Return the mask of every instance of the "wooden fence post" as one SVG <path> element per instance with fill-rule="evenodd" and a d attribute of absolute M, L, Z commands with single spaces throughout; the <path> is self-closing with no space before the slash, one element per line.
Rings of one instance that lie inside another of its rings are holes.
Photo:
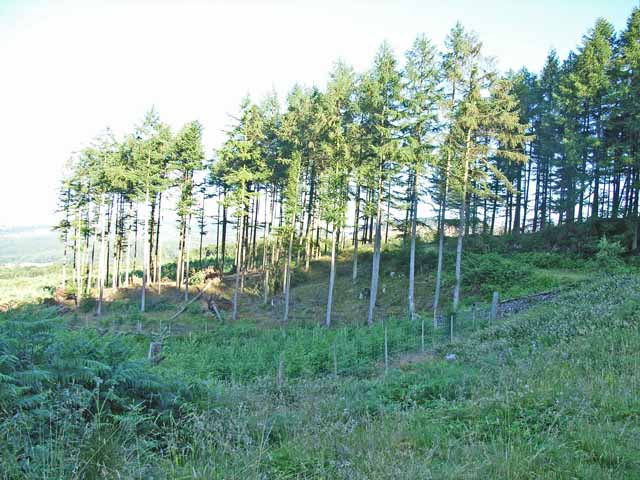
<path fill-rule="evenodd" d="M 472 326 L 473 330 L 475 330 L 476 320 L 476 309 L 477 307 L 475 301 L 472 306 Z"/>
<path fill-rule="evenodd" d="M 149 360 L 151 364 L 156 365 L 162 360 L 162 342 L 151 342 L 149 346 L 148 356 L 148 360 Z"/>
<path fill-rule="evenodd" d="M 388 370 L 388 341 L 387 328 L 385 325 L 384 332 L 384 347 L 385 367 L 385 375 L 387 374 Z"/>
<path fill-rule="evenodd" d="M 455 315 L 452 314 L 450 318 L 450 341 L 453 342 L 454 330 L 454 321 Z"/>
<path fill-rule="evenodd" d="M 332 347 L 333 361 L 333 367 L 334 377 L 336 377 L 336 379 L 338 375 L 337 360 L 337 354 L 336 343 L 335 340 Z"/>
<path fill-rule="evenodd" d="M 490 320 L 493 321 L 497 320 L 499 304 L 499 292 L 495 291 L 493 294 L 491 309 Z"/>
<path fill-rule="evenodd" d="M 285 361 L 284 352 L 280 352 L 278 369 L 277 376 L 277 387 L 280 391 L 281 390 L 284 384 L 285 378 Z"/>

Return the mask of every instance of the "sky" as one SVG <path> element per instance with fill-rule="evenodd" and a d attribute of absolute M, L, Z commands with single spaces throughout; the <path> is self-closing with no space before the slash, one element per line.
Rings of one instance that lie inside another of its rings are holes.
<path fill-rule="evenodd" d="M 108 127 L 120 136 L 132 130 L 152 105 L 175 131 L 190 120 L 199 120 L 204 126 L 204 143 L 208 158 L 220 143 L 242 98 L 248 94 L 256 101 L 275 89 L 282 101 L 294 83 L 323 87 L 334 62 L 341 57 L 359 71 L 367 70 L 380 43 L 386 40 L 400 57 L 421 32 L 441 46 L 448 31 L 458 21 L 478 34 L 488 55 L 495 56 L 500 70 L 526 68 L 539 71 L 550 48 L 555 48 L 562 59 L 576 46 L 598 17 L 605 17 L 620 31 L 638 0 L 483 0 L 314 1 L 290 0 L 67 0 L 0 0 L 0 227 L 55 224 L 56 194 L 65 161 Z"/>

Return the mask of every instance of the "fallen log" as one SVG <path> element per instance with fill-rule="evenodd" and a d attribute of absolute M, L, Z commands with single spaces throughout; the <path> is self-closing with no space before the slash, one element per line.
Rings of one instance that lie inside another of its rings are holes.
<path fill-rule="evenodd" d="M 200 298 L 209 287 L 211 283 L 211 281 L 209 281 L 204 287 L 203 289 L 199 291 L 199 293 L 181 307 L 169 320 L 170 322 L 186 311 L 187 308 L 194 302 Z"/>
<path fill-rule="evenodd" d="M 223 323 L 223 320 L 220 313 L 218 308 L 212 296 L 211 295 L 207 301 L 207 305 L 209 310 L 213 310 L 219 322 Z"/>

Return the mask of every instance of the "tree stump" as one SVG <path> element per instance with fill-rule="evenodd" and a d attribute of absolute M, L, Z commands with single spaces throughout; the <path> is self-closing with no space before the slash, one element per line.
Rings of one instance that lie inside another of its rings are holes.
<path fill-rule="evenodd" d="M 149 347 L 148 358 L 151 364 L 156 365 L 163 359 L 162 354 L 162 342 L 151 342 Z"/>

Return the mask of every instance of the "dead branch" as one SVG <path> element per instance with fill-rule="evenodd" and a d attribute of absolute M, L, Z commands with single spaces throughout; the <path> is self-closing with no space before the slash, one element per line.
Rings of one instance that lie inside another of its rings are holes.
<path fill-rule="evenodd" d="M 212 281 L 209 281 L 199 293 L 190 300 L 179 309 L 169 320 L 171 321 L 173 320 L 183 313 L 188 307 L 190 305 L 194 302 L 200 298 L 210 285 Z"/>

